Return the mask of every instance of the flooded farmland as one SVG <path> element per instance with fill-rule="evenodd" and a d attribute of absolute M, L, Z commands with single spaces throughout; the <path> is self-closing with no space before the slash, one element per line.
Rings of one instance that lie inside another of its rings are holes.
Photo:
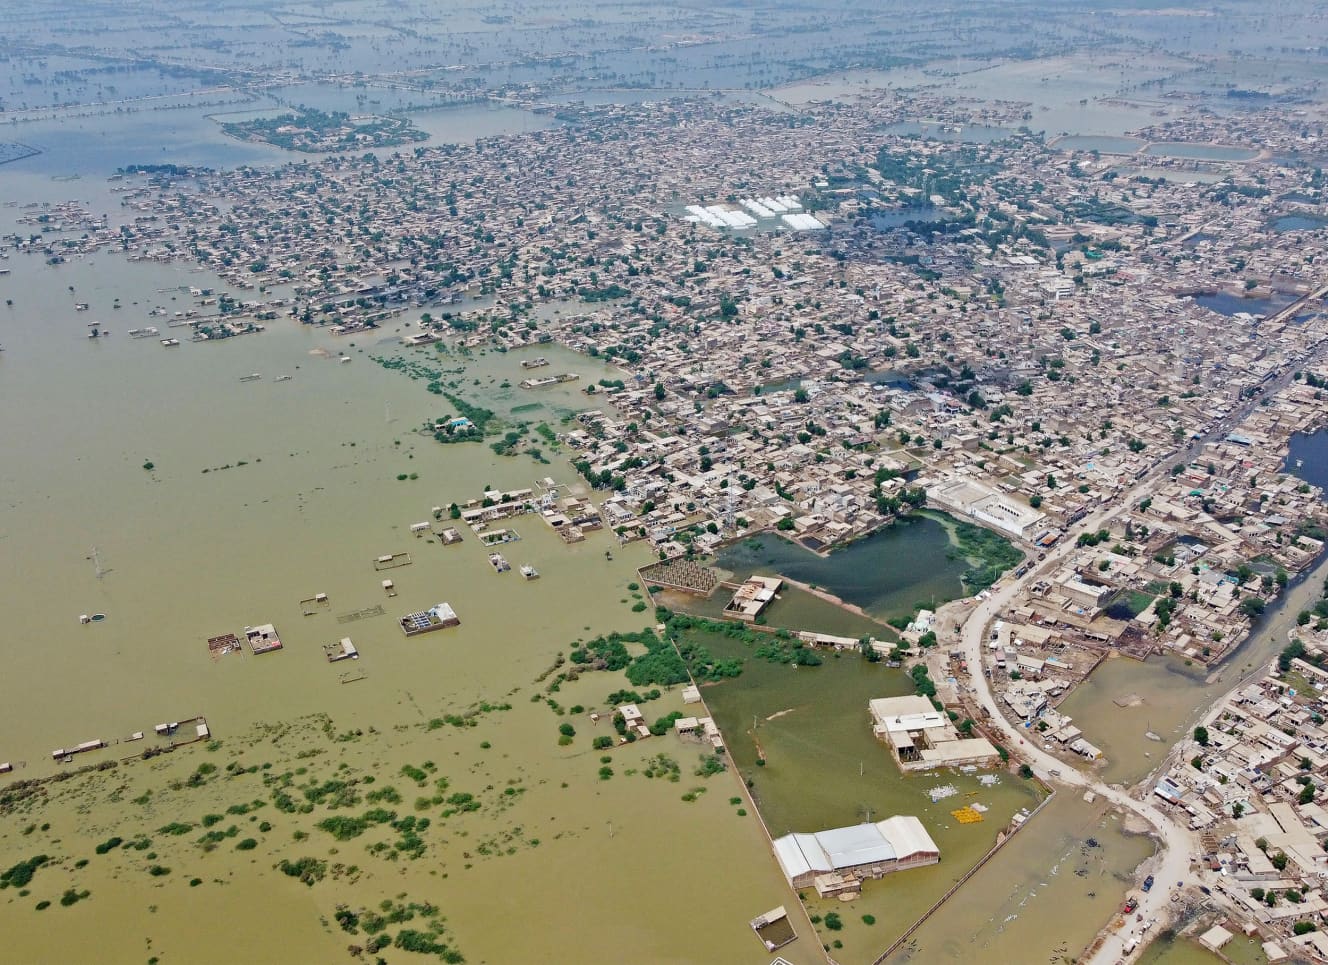
<path fill-rule="evenodd" d="M 669 737 L 619 749 L 605 779 L 589 717 L 623 681 L 609 672 L 562 685 L 557 713 L 536 677 L 579 636 L 644 625 L 629 585 L 646 554 L 600 535 L 569 547 L 536 516 L 512 521 L 521 540 L 504 548 L 512 563 L 534 563 L 541 579 L 495 574 L 473 534 L 454 547 L 408 532 L 435 507 L 477 497 L 485 487 L 519 488 L 548 473 L 570 483 L 568 467 L 494 455 L 486 445 L 440 446 L 416 428 L 456 410 L 416 381 L 372 361 L 403 354 L 444 371 L 450 392 L 510 419 L 555 424 L 592 403 L 574 385 L 523 392 L 518 355 L 478 352 L 469 357 L 334 337 L 279 319 L 260 335 L 168 348 L 125 332 L 171 313 L 192 303 L 180 286 L 216 284 L 197 272 L 99 259 L 36 272 L 3 317 L 0 444 L 25 458 L 4 461 L 0 533 L 5 571 L 7 719 L 0 756 L 17 767 L 5 786 L 102 764 L 103 769 L 7 799 L 0 866 L 46 857 L 23 888 L 0 893 L 0 915 L 15 959 L 124 961 L 324 961 L 390 933 L 371 914 L 403 922 L 472 962 L 530 960 L 553 948 L 580 959 L 616 946 L 655 961 L 765 960 L 746 922 L 765 909 L 792 901 L 754 823 L 724 803 L 738 789 L 731 774 L 695 778 L 698 751 Z M 638 873 L 689 891 L 709 907 L 703 953 L 666 903 L 645 908 L 621 879 Z M 207 638 L 271 621 L 285 644 L 279 653 L 209 655 Z M 147 759 L 108 765 L 166 745 L 154 725 L 204 715 L 213 738 Z M 407 639 L 395 619 L 442 601 L 457 609 L 461 627 Z M 588 380 L 613 374 L 604 364 L 545 345 L 539 353 Z M 578 904 L 600 920 L 594 932 L 569 927 L 562 885 L 576 880 Z M 408 552 L 412 564 L 391 571 L 397 596 L 386 598 L 373 559 Z M 643 762 L 662 754 L 676 762 L 679 782 L 643 778 Z M 490 912 L 497 895 L 519 910 L 526 928 L 499 928 Z M 94 739 L 111 745 L 60 766 L 50 751 Z M 349 635 L 360 659 L 329 665 L 322 647 Z M 227 922 L 252 915 L 258 902 L 271 923 L 239 939 Z M 700 873 L 699 854 L 730 869 L 722 881 Z M 112 337 L 87 340 L 84 319 L 102 320 Z M 667 714 L 679 698 L 667 693 L 647 709 Z M 559 723 L 571 723 L 577 736 L 560 747 Z M 790 961 L 807 961 L 805 942 L 786 951 Z M 321 592 L 327 606 L 303 606 Z"/>

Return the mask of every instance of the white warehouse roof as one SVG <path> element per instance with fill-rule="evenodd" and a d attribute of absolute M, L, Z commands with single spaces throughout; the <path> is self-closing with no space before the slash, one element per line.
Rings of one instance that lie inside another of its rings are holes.
<path fill-rule="evenodd" d="M 787 878 L 791 881 L 807 872 L 828 873 L 870 864 L 904 860 L 918 853 L 935 853 L 939 850 L 916 816 L 894 816 L 883 821 L 823 831 L 812 834 L 791 834 L 780 837 L 773 842 L 776 856 Z"/>

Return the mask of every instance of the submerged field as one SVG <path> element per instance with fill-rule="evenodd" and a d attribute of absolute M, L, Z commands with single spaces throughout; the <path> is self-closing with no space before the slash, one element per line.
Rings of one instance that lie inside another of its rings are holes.
<path fill-rule="evenodd" d="M 11 570 L 0 584 L 7 693 L 0 759 L 16 765 L 0 782 L 0 877 L 0 924 L 14 962 L 313 963 L 383 959 L 389 962 L 595 960 L 608 950 L 650 962 L 769 961 L 747 922 L 773 906 L 793 903 L 755 823 L 726 802 L 740 790 L 731 772 L 698 776 L 700 750 L 669 735 L 606 751 L 591 744 L 615 731 L 588 715 L 630 683 L 619 670 L 537 680 L 581 638 L 642 628 L 651 618 L 631 582 L 647 554 L 601 533 L 570 547 L 535 516 L 512 521 L 521 541 L 503 547 L 512 564 L 534 563 L 541 579 L 495 574 L 472 532 L 456 547 L 409 534 L 409 525 L 491 486 L 516 489 L 546 475 L 575 480 L 536 427 L 557 425 L 588 402 L 576 389 L 522 392 L 517 354 L 449 355 L 341 339 L 279 319 L 263 334 L 170 349 L 123 335 L 158 304 L 172 311 L 191 302 L 181 286 L 216 282 L 169 266 L 82 263 L 36 271 L 5 317 L 0 445 L 27 458 L 4 463 L 0 531 Z M 398 353 L 444 372 L 445 390 L 511 426 L 530 423 L 521 448 L 542 448 L 549 465 L 481 443 L 442 445 L 416 429 L 458 407 L 370 358 Z M 277 653 L 209 655 L 208 638 L 272 621 L 285 644 Z M 153 726 L 204 714 L 214 739 L 123 764 L 162 744 Z M 406 639 L 396 618 L 446 600 L 462 626 Z M 538 352 L 587 379 L 614 377 L 611 367 L 544 345 Z M 116 329 L 112 339 L 87 341 L 75 299 Z M 50 751 L 96 738 L 110 745 L 57 765 Z M 360 659 L 329 665 L 322 648 L 349 635 Z M 664 893 L 685 893 L 708 912 L 683 919 Z M 410 553 L 411 565 L 376 573 L 371 562 L 384 553 Z M 677 689 L 644 704 L 652 720 L 677 708 Z M 810 942 L 787 947 L 789 961 L 809 961 Z M 302 603 L 321 591 L 329 601 L 306 616 Z M 105 620 L 80 626 L 79 613 L 105 613 Z"/>
<path fill-rule="evenodd" d="M 753 659 L 751 646 L 715 633 L 692 633 L 688 638 L 719 656 L 747 656 L 741 676 L 703 688 L 704 699 L 725 734 L 732 762 L 748 784 L 772 836 L 815 831 L 903 814 L 918 816 L 941 850 L 941 864 L 900 872 L 867 884 L 856 901 L 819 900 L 810 888 L 803 892 L 823 942 L 842 963 L 870 963 L 987 851 L 1017 810 L 1035 807 L 1041 797 L 1037 787 L 1005 769 L 946 769 L 903 776 L 886 746 L 872 736 L 867 706 L 871 698 L 911 693 L 913 681 L 901 670 L 869 662 L 856 653 L 823 655 L 819 667 Z M 949 812 L 975 803 L 987 809 L 980 823 L 962 824 Z M 954 792 L 934 802 L 928 792 L 948 785 Z"/>

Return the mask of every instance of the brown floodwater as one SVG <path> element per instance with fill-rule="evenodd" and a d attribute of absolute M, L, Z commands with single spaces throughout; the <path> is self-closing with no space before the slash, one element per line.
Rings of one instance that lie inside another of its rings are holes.
<path fill-rule="evenodd" d="M 1058 793 L 1036 818 L 888 960 L 893 963 L 990 962 L 1068 962 L 1075 958 L 1120 906 L 1138 864 L 1154 852 L 1149 837 L 1125 832 L 1119 815 L 1067 791 Z"/>
<path fill-rule="evenodd" d="M 166 338 L 169 313 L 194 306 L 180 286 L 220 287 L 215 279 L 176 266 L 130 265 L 103 255 L 52 269 L 14 256 L 0 327 L 0 471 L 0 605 L 7 617 L 0 652 L 6 683 L 0 757 L 17 765 L 0 786 L 131 755 L 158 743 L 153 725 L 204 715 L 218 741 L 51 785 L 6 816 L 0 835 L 0 868 L 47 854 L 27 888 L 0 891 L 7 960 L 22 962 L 330 962 L 369 936 L 343 932 L 332 919 L 339 902 L 361 910 L 398 897 L 438 905 L 450 939 L 471 963 L 630 957 L 652 962 L 769 961 L 746 922 L 777 904 L 796 905 L 751 818 L 736 815 L 734 775 L 694 776 L 700 752 L 670 736 L 612 751 L 612 777 L 602 780 L 591 737 L 612 732 L 586 715 L 625 683 L 620 674 L 587 674 L 558 693 L 565 717 L 538 701 L 536 677 L 576 638 L 647 623 L 629 586 L 648 553 L 599 533 L 568 547 L 536 516 L 510 521 L 522 539 L 502 549 L 512 564 L 534 563 L 541 579 L 494 573 L 473 533 L 452 548 L 408 533 L 436 507 L 478 496 L 484 487 L 521 488 L 546 475 L 572 484 L 573 471 L 540 440 L 551 465 L 496 455 L 483 445 L 440 446 L 414 429 L 454 407 L 369 356 L 403 350 L 371 344 L 394 330 L 340 340 L 281 318 L 263 335 L 164 349 L 155 338 L 129 339 L 127 329 L 156 324 Z M 521 354 L 442 355 L 431 348 L 408 353 L 460 382 L 450 391 L 510 418 L 551 424 L 594 403 L 577 389 L 620 372 L 552 346 L 539 347 L 557 371 L 579 371 L 583 381 L 537 393 L 519 390 Z M 263 777 L 290 771 L 296 784 L 341 780 L 397 787 L 396 818 L 431 817 L 419 859 L 392 848 L 399 834 L 380 826 L 344 842 L 315 827 L 324 818 L 362 814 L 373 786 L 357 783 L 359 802 L 339 809 L 299 798 L 295 814 L 279 810 Z M 206 638 L 273 621 L 284 650 L 210 657 Z M 395 617 L 446 600 L 459 612 L 461 627 L 406 640 Z M 483 803 L 455 815 L 430 799 L 436 774 Z M 273 868 L 306 857 L 328 862 L 326 877 L 309 887 Z M 484 702 L 511 704 L 462 728 L 427 723 Z M 678 762 L 679 782 L 643 777 L 646 762 L 662 752 Z M 59 766 L 50 750 L 96 739 L 111 745 Z M 360 659 L 329 665 L 321 647 L 349 635 Z M 372 559 L 407 551 L 412 564 L 379 574 Z M 815 959 L 815 943 L 803 939 L 783 952 L 797 964 Z M 400 771 L 434 762 L 423 790 Z M 299 601 L 326 592 L 329 605 L 306 617 Z M 681 704 L 673 692 L 646 706 L 659 716 Z M 96 342 L 83 337 L 93 319 L 115 334 Z M 113 836 L 149 844 L 95 851 Z M 560 747 L 557 725 L 571 721 L 578 736 Z M 58 900 L 70 888 L 90 895 L 67 907 Z M 674 894 L 707 912 L 683 916 Z M 387 599 L 379 582 L 393 578 L 399 595 Z M 194 826 L 178 836 L 160 830 L 174 823 Z M 201 763 L 218 769 L 192 781 Z M 81 626 L 80 613 L 106 617 Z"/>
<path fill-rule="evenodd" d="M 1184 736 L 1213 701 L 1236 686 L 1245 676 L 1262 672 L 1273 657 L 1287 644 L 1287 635 L 1300 611 L 1311 607 L 1321 593 L 1328 570 L 1327 557 L 1289 590 L 1279 604 L 1269 610 L 1253 635 L 1213 672 L 1172 657 L 1153 657 L 1143 662 L 1122 658 L 1104 661 L 1087 681 L 1065 700 L 1059 710 L 1073 718 L 1088 739 L 1102 748 L 1107 762 L 1101 766 L 1103 777 L 1110 782 L 1132 784 L 1142 779 L 1159 765 L 1172 745 Z M 1164 739 L 1160 743 L 1146 736 L 1150 730 Z"/>

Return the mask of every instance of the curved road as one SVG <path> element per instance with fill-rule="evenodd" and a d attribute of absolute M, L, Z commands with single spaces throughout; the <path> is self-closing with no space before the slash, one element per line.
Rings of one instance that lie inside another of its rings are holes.
<path fill-rule="evenodd" d="M 1089 791 L 1143 820 L 1152 830 L 1161 848 L 1152 868 L 1156 883 L 1149 893 L 1135 892 L 1139 902 L 1137 913 L 1146 925 L 1162 926 L 1171 916 L 1170 899 L 1177 885 L 1190 877 L 1190 859 L 1200 853 L 1197 835 L 1174 821 L 1155 804 L 1151 789 L 1151 774 L 1138 785 L 1141 800 L 1118 785 L 1109 785 L 1044 751 L 1036 737 L 1007 720 L 984 673 L 983 648 L 992 620 L 1001 616 L 1025 587 L 1065 562 L 1079 550 L 1075 543 L 1078 534 L 1107 527 L 1113 518 L 1135 506 L 1165 480 L 1171 465 L 1192 461 L 1209 441 L 1230 432 L 1264 399 L 1274 395 L 1293 379 L 1293 364 L 1309 364 L 1328 350 L 1328 339 L 1320 339 L 1298 360 L 1283 360 L 1277 372 L 1254 397 L 1211 426 L 1209 431 L 1182 449 L 1165 456 L 1128 492 L 1066 531 L 1061 543 L 1040 562 L 1030 566 L 1025 576 L 996 587 L 967 614 L 959 628 L 961 648 L 970 671 L 970 690 L 990 716 L 985 726 L 1000 736 L 1017 756 L 1025 760 L 1042 781 Z M 1089 965 L 1112 965 L 1133 957 L 1124 951 L 1129 940 L 1141 936 L 1133 914 L 1118 931 L 1107 931 L 1101 943 L 1081 960 Z M 1328 292 L 1326 283 L 1278 314 L 1278 320 Z M 1141 940 L 1136 955 L 1147 945 Z"/>
<path fill-rule="evenodd" d="M 1197 852 L 1195 837 L 1189 830 L 1176 824 L 1153 805 L 1150 794 L 1140 801 L 1118 786 L 1105 784 L 1043 751 L 1035 738 L 1026 739 L 1020 735 L 1023 731 L 1006 720 L 982 671 L 982 650 L 989 623 L 1004 612 L 1021 588 L 1020 582 L 993 593 L 970 613 L 961 631 L 961 646 L 969 667 L 974 695 L 992 716 L 986 723 L 989 730 L 997 731 L 1016 756 L 1026 761 L 1043 781 L 1091 791 L 1120 808 L 1138 816 L 1151 827 L 1159 842 L 1160 854 L 1153 872 L 1157 883 L 1148 894 L 1139 894 L 1140 903 L 1137 912 L 1147 922 L 1164 922 L 1170 912 L 1169 901 L 1173 883 L 1185 880 L 1189 872 L 1191 856 Z M 1111 965 L 1125 958 L 1125 942 L 1140 929 L 1132 919 L 1117 932 L 1110 932 L 1096 951 L 1081 961 Z"/>

